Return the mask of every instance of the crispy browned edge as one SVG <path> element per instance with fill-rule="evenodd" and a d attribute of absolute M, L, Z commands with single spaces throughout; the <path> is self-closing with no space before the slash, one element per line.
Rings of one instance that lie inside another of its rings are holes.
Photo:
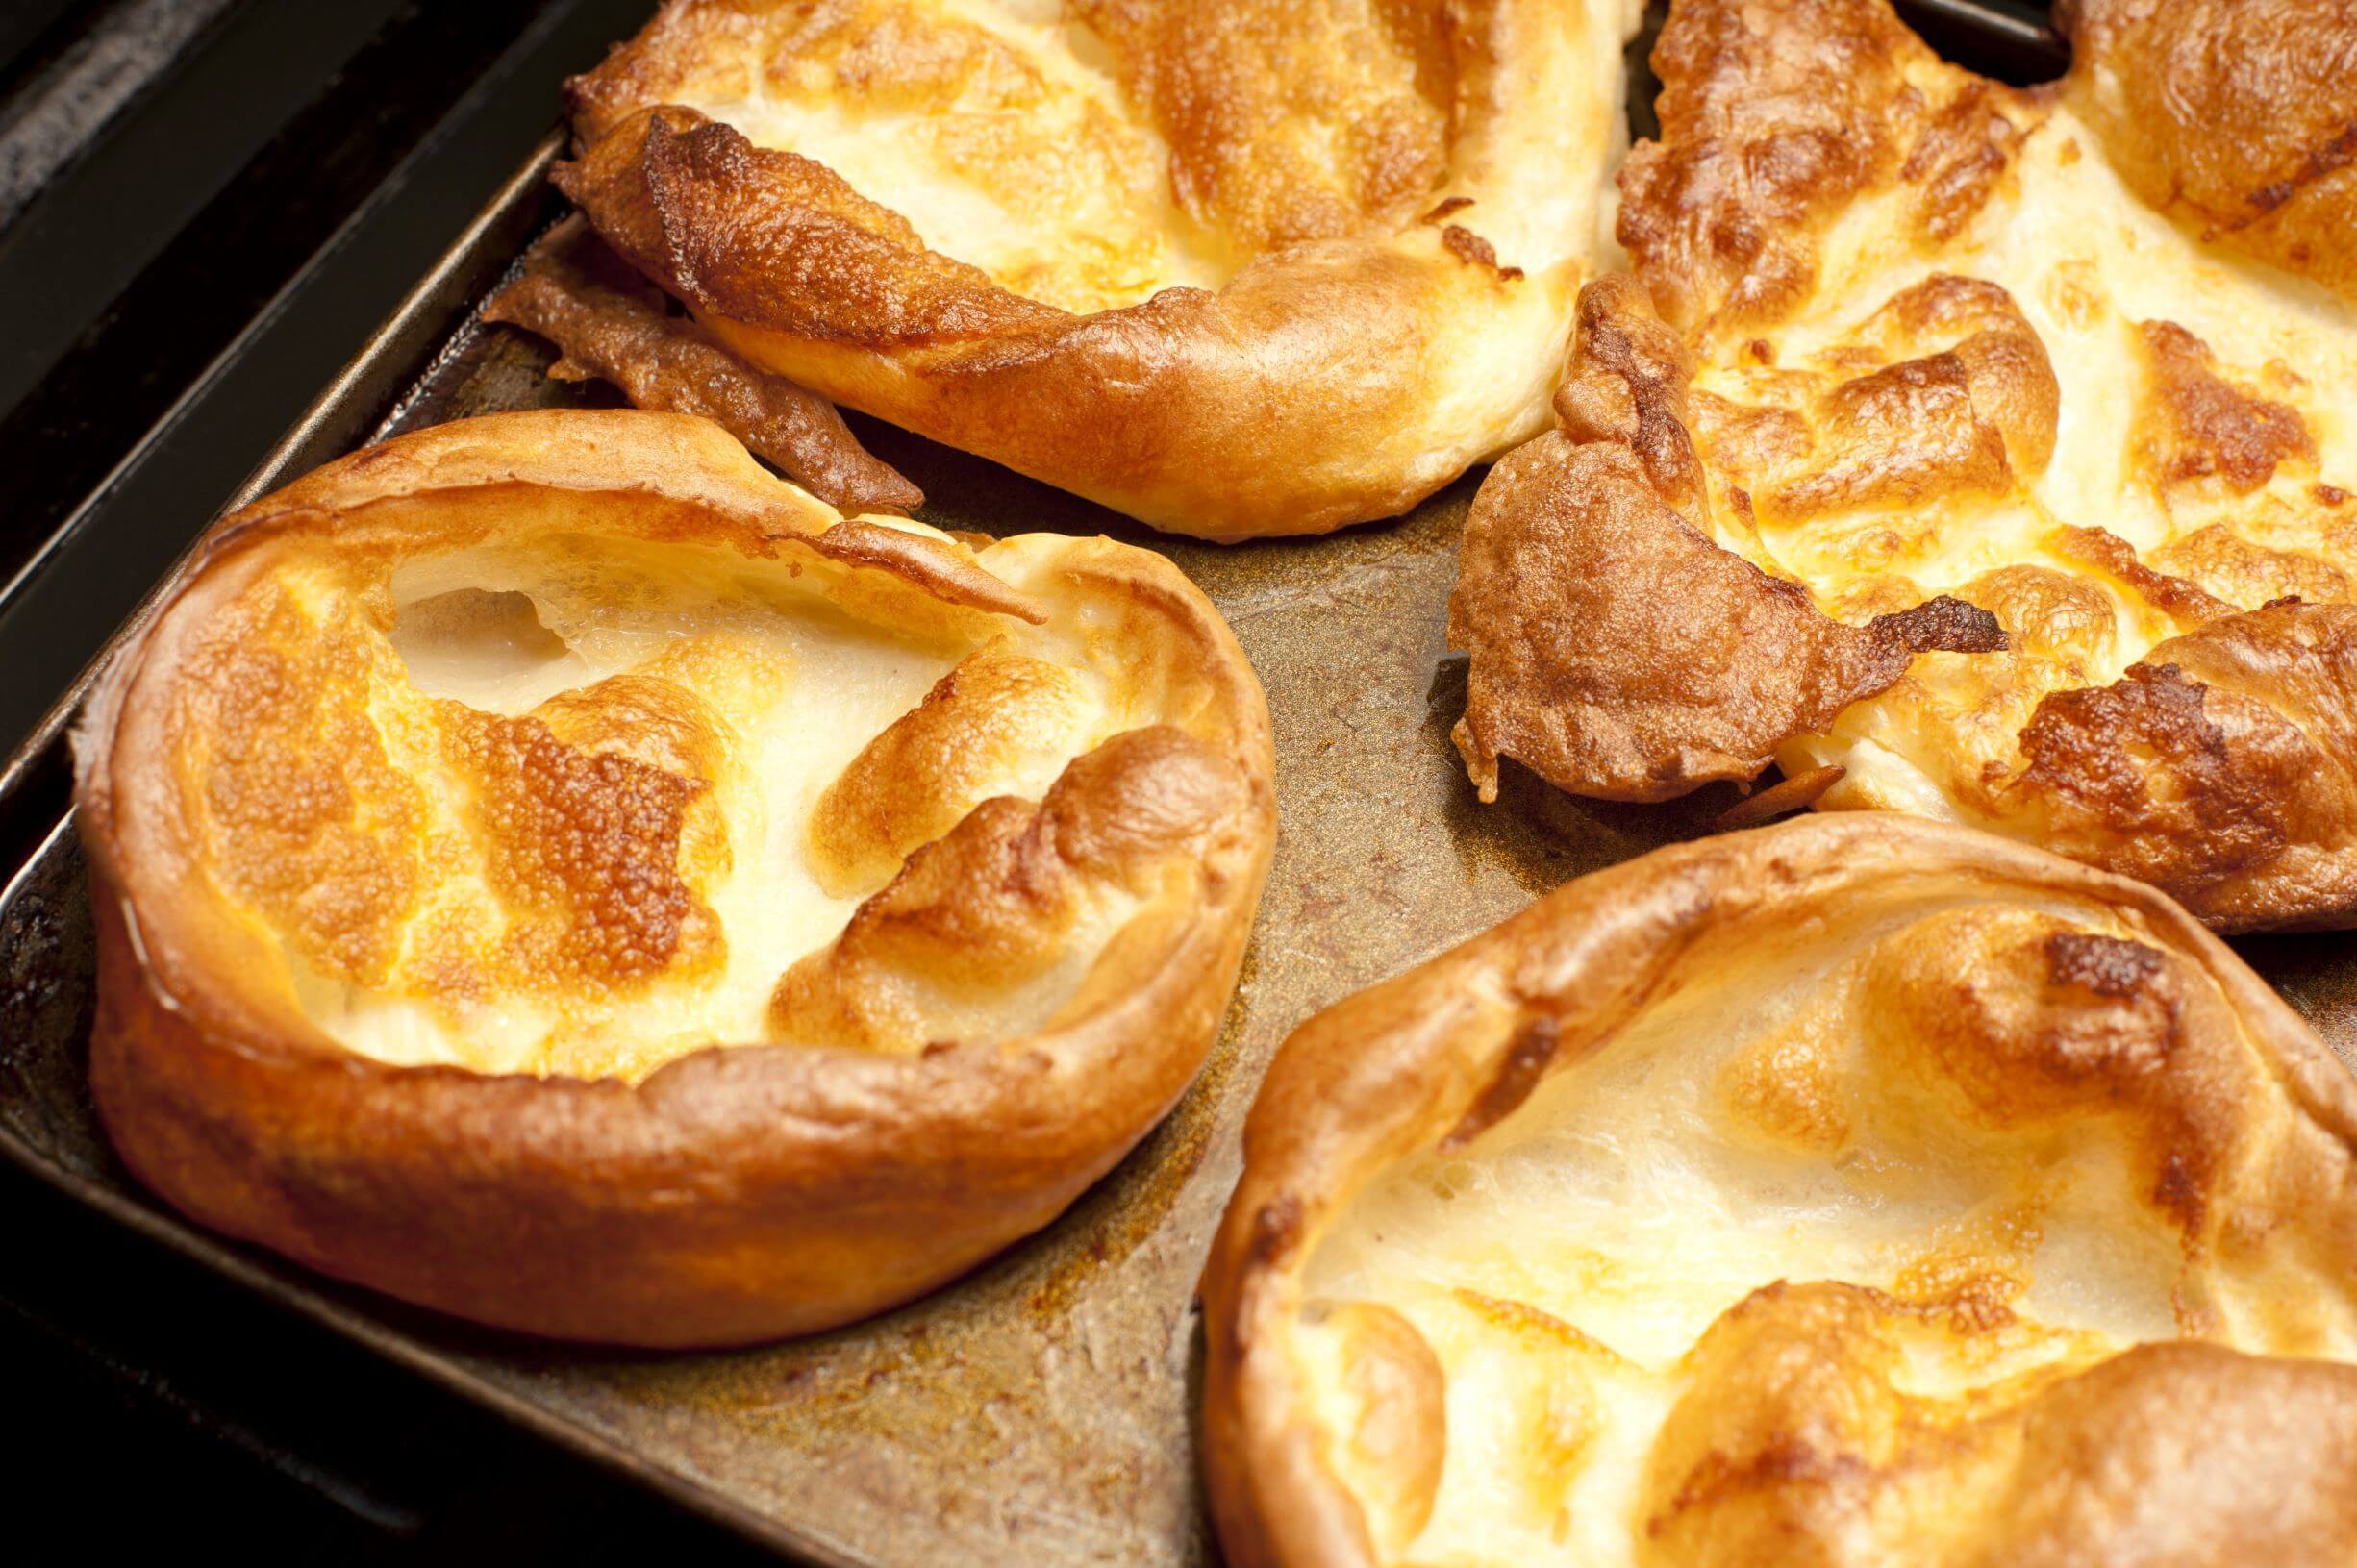
<path fill-rule="evenodd" d="M 1202 1287 L 1207 1353 L 1201 1434 L 1213 1515 L 1234 1568 L 1369 1568 L 1374 1559 L 1359 1506 L 1318 1456 L 1303 1389 L 1283 1347 L 1301 1300 L 1300 1274 L 1327 1224 L 1381 1171 L 1437 1143 L 1481 1109 L 1516 1068 L 1515 1046 L 1542 1019 L 1557 1031 L 1551 1069 L 1576 1059 L 1642 1009 L 1692 946 L 1715 933 L 1768 926 L 1870 887 L 1883 898 L 1907 879 L 1940 879 L 1971 891 L 2072 895 L 2109 905 L 2152 941 L 2194 962 L 2218 986 L 2298 1109 L 2343 1141 L 2357 1141 L 2357 1083 L 2301 1019 L 2212 933 L 2156 889 L 1972 830 L 1891 813 L 1809 817 L 1663 849 L 1578 880 L 1460 947 L 1313 1016 L 1285 1041 L 1258 1095 L 1244 1132 L 1244 1171 L 1211 1251 Z"/>
<path fill-rule="evenodd" d="M 1833 623 L 1795 587 L 1767 577 L 1688 521 L 1703 491 L 1685 402 L 1692 359 L 1678 332 L 1701 318 L 1769 321 L 1809 290 L 1818 230 L 1851 192 L 1893 172 L 1920 182 L 1918 222 L 1933 234 L 1973 212 L 2005 163 L 1996 146 L 1951 135 L 1958 111 L 1995 137 L 1992 95 L 2029 107 L 2053 96 L 1969 79 L 1902 165 L 1888 134 L 1897 104 L 1914 102 L 1901 67 L 1933 58 L 1883 0 L 1792 0 L 1764 13 L 1724 0 L 1687 0 L 1657 43 L 1665 139 L 1637 146 L 1623 169 L 1619 231 L 1642 281 L 1607 275 L 1582 289 L 1577 340 L 1556 401 L 1560 427 L 1501 459 L 1475 497 L 1449 638 L 1473 654 L 1460 746 L 1485 798 L 1493 792 L 1496 757 L 1510 755 L 1560 787 L 1608 798 L 1663 799 L 1715 779 L 1755 777 L 1792 735 L 1820 732 L 1843 707 L 1887 687 L 1918 651 L 1989 648 L 1923 608 L 1858 629 Z M 2357 921 L 2357 872 L 2311 829 L 2347 796 L 2339 724 L 2298 686 L 2292 666 L 2357 637 L 2357 606 L 2286 603 L 2234 615 L 2155 648 L 2120 683 L 2050 694 L 2022 733 L 2027 770 L 2007 789 L 2023 807 L 1967 802 L 1992 817 L 2053 809 L 2044 840 L 2159 884 L 2221 931 L 2341 928 Z M 2087 1 L 2077 20 L 2080 65 L 2066 90 L 2082 112 L 2098 113 L 2095 66 L 2159 73 L 2182 97 L 2201 76 L 2229 124 L 2264 119 L 2264 64 L 2282 56 L 2207 0 Z M 2245 156 L 2213 147 L 2210 130 L 2152 113 L 2110 124 L 2105 144 L 2144 196 L 2185 217 L 2164 189 L 2199 155 L 2225 166 Z M 2357 26 L 2314 0 L 2264 0 L 2293 37 L 2357 48 Z M 2294 123 L 2244 151 L 2260 161 L 2314 139 L 2346 81 L 2303 97 Z M 2316 179 L 2294 184 L 2302 204 L 2339 212 L 2339 138 L 2325 137 Z M 2268 250 L 2246 234 L 2234 243 L 2342 287 L 2312 251 Z M 1543 568 L 1548 542 L 1586 553 L 1575 573 Z M 2238 64 L 2196 69 L 2231 26 Z M 2142 781 L 2159 774 L 2174 786 L 2154 796 Z"/>
<path fill-rule="evenodd" d="M 899 215 L 864 199 L 823 164 L 762 148 L 690 109 L 646 100 L 708 43 L 695 24 L 667 30 L 656 23 L 569 87 L 580 157 L 556 170 L 556 182 L 615 250 L 691 309 L 715 337 L 750 361 L 829 398 L 1112 507 L 1164 530 L 1217 540 L 1316 533 L 1405 511 L 1493 450 L 1442 468 L 1385 439 L 1418 406 L 1428 361 L 1468 344 L 1452 330 L 1513 289 L 1536 286 L 1462 241 L 1413 255 L 1372 239 L 1332 241 L 1270 253 L 1249 263 L 1218 291 L 1175 286 L 1135 306 L 1078 316 L 1006 291 L 974 267 L 925 248 Z M 1455 31 L 1494 55 L 1512 52 L 1519 30 L 1544 12 L 1504 0 L 1470 0 L 1454 14 Z"/>
<path fill-rule="evenodd" d="M 1116 943 L 1090 983 L 1102 1005 L 1047 1033 L 905 1058 L 793 1046 L 709 1047 L 633 1083 L 393 1067 L 353 1054 L 273 1008 L 151 895 L 189 866 L 157 867 L 127 853 L 122 813 L 161 783 L 148 762 L 170 667 L 186 636 L 273 531 L 383 496 L 530 485 L 636 492 L 666 507 L 662 535 L 751 549 L 832 549 L 808 517 L 814 506 L 766 476 L 719 473 L 667 437 L 688 425 L 707 447 L 718 431 L 680 415 L 628 411 L 504 413 L 427 430 L 336 461 L 217 524 L 177 586 L 98 683 L 78 738 L 77 800 L 97 930 L 99 979 L 89 1074 L 102 1120 L 133 1174 L 200 1223 L 274 1248 L 324 1272 L 480 1321 L 548 1335 L 667 1347 L 738 1343 L 840 1325 L 920 1294 L 1045 1223 L 1120 1157 L 1166 1111 L 1198 1069 L 1229 1002 L 1273 840 L 1272 758 L 1265 698 L 1234 637 L 1200 592 L 1162 558 L 1103 539 L 1072 539 L 1072 576 L 1166 615 L 1217 686 L 1218 749 L 1250 784 L 1249 804 L 1208 847 L 1201 905 L 1144 942 Z M 895 535 L 889 552 L 853 540 L 852 561 L 954 602 L 990 601 L 995 579 L 915 537 Z M 1019 613 L 1030 602 L 997 585 L 994 612 Z"/>

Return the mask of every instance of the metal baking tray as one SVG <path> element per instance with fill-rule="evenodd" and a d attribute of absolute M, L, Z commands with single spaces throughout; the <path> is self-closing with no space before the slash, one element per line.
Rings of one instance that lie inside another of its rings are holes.
<path fill-rule="evenodd" d="M 926 489 L 928 521 L 979 532 L 1104 532 L 1165 552 L 1200 584 L 1234 627 L 1268 688 L 1278 755 L 1281 837 L 1239 995 L 1201 1079 L 1165 1124 L 1052 1227 L 911 1307 L 840 1332 L 754 1351 L 703 1355 L 625 1354 L 542 1343 L 479 1330 L 339 1284 L 191 1227 L 135 1184 L 111 1154 L 85 1086 L 93 961 L 83 866 L 65 796 L 65 731 L 82 686 L 77 684 L 0 779 L 0 1149 L 89 1206 L 561 1443 L 804 1560 L 827 1564 L 1196 1564 L 1216 1559 L 1196 1483 L 1193 1415 L 1201 1345 L 1192 1293 L 1211 1232 L 1239 1170 L 1239 1128 L 1264 1066 L 1286 1032 L 1311 1012 L 1482 929 L 1568 878 L 1701 831 L 1738 799 L 1730 786 L 1654 809 L 1579 802 L 1512 773 L 1495 807 L 1477 805 L 1446 735 L 1463 706 L 1464 665 L 1442 640 L 1458 532 L 1479 476 L 1469 476 L 1402 519 L 1317 538 L 1217 547 L 1159 537 L 1087 503 L 902 433 L 860 420 L 862 437 Z M 241 502 L 362 441 L 490 410 L 614 400 L 609 390 L 551 383 L 539 340 L 475 319 L 478 302 L 560 208 L 543 178 L 563 143 L 553 133 L 246 484 Z M 2357 968 L 2343 938 L 2273 938 L 2240 945 L 2347 1057 L 2357 1040 Z M 1979 26 L 1977 47 L 2025 76 L 2052 73 L 2053 50 L 2018 12 Z M 1978 14 L 1963 0 L 1918 0 L 1956 28 Z"/>

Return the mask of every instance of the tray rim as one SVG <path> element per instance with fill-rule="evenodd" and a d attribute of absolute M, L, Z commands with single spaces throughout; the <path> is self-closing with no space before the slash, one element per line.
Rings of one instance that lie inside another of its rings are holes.
<path fill-rule="evenodd" d="M 679 1472 L 658 1465 L 634 1450 L 480 1377 L 397 1327 L 315 1286 L 330 1278 L 280 1262 L 201 1228 L 157 1199 L 144 1199 L 60 1164 L 0 1122 L 0 1154 L 45 1184 L 138 1234 L 334 1332 L 529 1432 L 614 1472 L 623 1480 L 664 1495 L 703 1517 L 817 1568 L 869 1567 Z M 37 864 L 74 825 L 71 810 L 62 814 L 36 849 L 0 886 L 0 908 L 12 904 Z"/>
<path fill-rule="evenodd" d="M 150 1241 L 190 1259 L 531 1433 L 765 1546 L 815 1568 L 872 1568 L 868 1564 L 613 1439 L 493 1382 L 360 1305 L 336 1299 L 331 1278 L 283 1263 L 206 1231 L 158 1199 L 138 1195 L 67 1167 L 0 1119 L 0 1156 L 52 1188 Z M 547 173 L 569 143 L 561 124 L 547 133 L 205 525 L 242 507 L 329 455 L 320 449 L 355 436 L 354 406 L 379 378 L 404 388 L 429 367 L 431 354 L 480 310 L 481 292 L 459 289 L 508 230 L 548 198 Z M 115 653 L 143 627 L 189 564 L 201 528 L 0 768 L 0 817 L 27 814 L 26 848 L 0 882 L 0 909 L 13 906 L 26 882 L 76 823 L 70 799 L 43 828 L 38 784 L 66 760 L 67 734 L 90 687 Z"/>
<path fill-rule="evenodd" d="M 0 767 L 0 810 L 7 810 L 48 753 L 63 739 L 99 674 L 124 643 L 145 625 L 159 603 L 188 568 L 198 541 L 213 522 L 286 483 L 299 466 L 327 460 L 314 450 L 332 443 L 351 422 L 345 403 L 400 356 L 442 338 L 478 309 L 480 300 L 465 294 L 454 309 L 445 296 L 479 261 L 482 248 L 529 206 L 545 199 L 547 173 L 568 145 L 567 134 L 561 124 L 550 129 L 354 354 L 309 403 L 295 421 L 200 528 Z M 277 303 L 275 298 L 196 380 L 97 485 L 94 494 L 106 490 L 213 380 L 218 365 L 238 354 L 251 331 L 269 325 Z M 35 561 L 16 574 L 10 586 L 32 576 Z"/>

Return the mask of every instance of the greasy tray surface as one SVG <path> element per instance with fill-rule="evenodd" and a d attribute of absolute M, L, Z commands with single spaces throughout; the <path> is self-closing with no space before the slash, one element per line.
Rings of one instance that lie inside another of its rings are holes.
<path fill-rule="evenodd" d="M 379 1349 L 774 1542 L 827 1563 L 1192 1564 L 1212 1556 L 1194 1480 L 1195 1278 L 1238 1167 L 1237 1134 L 1259 1074 L 1287 1029 L 1321 1006 L 1440 951 L 1572 876 L 1706 828 L 1737 796 L 1719 787 L 1662 809 L 1576 802 L 1510 772 L 1496 807 L 1478 807 L 1446 736 L 1463 705 L 1464 664 L 1442 640 L 1457 538 L 1473 480 L 1463 481 L 1401 521 L 1316 539 L 1220 548 L 1155 538 L 1089 505 L 892 431 L 863 424 L 862 436 L 936 498 L 922 515 L 941 527 L 1111 533 L 1165 551 L 1203 586 L 1233 626 L 1267 687 L 1276 731 L 1281 820 L 1278 852 L 1238 999 L 1201 1080 L 1166 1123 L 1055 1226 L 932 1299 L 852 1330 L 745 1354 L 616 1356 L 479 1332 L 330 1282 L 192 1231 L 132 1185 L 107 1150 L 83 1084 L 91 959 L 80 858 L 69 828 L 56 834 L 0 902 L 0 1140 L 119 1217 L 327 1319 Z M 483 411 L 603 397 L 545 381 L 537 339 L 469 325 L 438 356 L 381 435 Z M 2310 936 L 2237 944 L 2348 1059 L 2357 1044 L 2357 969 L 2343 938 Z"/>
<path fill-rule="evenodd" d="M 611 1356 L 494 1337 L 330 1285 L 247 1252 L 247 1267 L 394 1336 L 392 1346 L 643 1464 L 740 1523 L 825 1560 L 1185 1563 L 1208 1556 L 1192 1474 L 1193 1280 L 1237 1169 L 1236 1136 L 1254 1083 L 1286 1029 L 1312 1011 L 1485 927 L 1567 878 L 1699 830 L 1736 796 L 1715 789 L 1665 809 L 1577 802 L 1513 775 L 1497 807 L 1477 807 L 1445 736 L 1462 705 L 1462 661 L 1444 654 L 1441 632 L 1468 485 L 1463 483 L 1400 523 L 1317 540 L 1227 548 L 1159 542 L 1212 594 L 1260 669 L 1271 696 L 1282 784 L 1280 847 L 1239 999 L 1203 1079 L 1164 1127 L 1052 1229 L 947 1291 L 865 1327 L 751 1353 L 687 1356 Z M 0 1117 L 42 1157 L 149 1208 L 107 1153 L 81 1083 L 90 960 L 79 856 L 68 831 L 17 882 L 0 917 L 8 978 L 0 1004 Z M 865 433 L 937 499 L 928 520 L 998 533 L 1038 526 L 1140 534 L 1079 503 L 955 454 L 876 429 Z M 468 331 L 396 418 L 396 427 L 568 395 L 540 377 L 541 349 L 517 334 Z M 2357 1043 L 2357 970 L 2334 937 L 2244 943 L 2242 949 L 2343 1051 Z"/>

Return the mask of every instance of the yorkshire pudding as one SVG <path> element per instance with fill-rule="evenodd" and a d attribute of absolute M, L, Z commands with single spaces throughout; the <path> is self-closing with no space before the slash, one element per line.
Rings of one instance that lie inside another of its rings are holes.
<path fill-rule="evenodd" d="M 1649 801 L 1781 763 L 1797 803 L 1906 809 L 1986 827 L 2160 885 L 2221 930 L 2357 922 L 2357 11 L 2340 0 L 2084 0 L 2072 9 L 2077 62 L 2061 87 L 2015 91 L 1940 62 L 1876 0 L 1680 0 L 1656 50 L 1663 137 L 1630 154 L 1618 223 L 1636 273 L 1587 286 L 1554 430 L 1508 457 L 1487 478 L 1468 524 L 1451 635 L 1472 657 L 1461 749 L 1486 795 L 1505 757 L 1579 794 Z"/>
<path fill-rule="evenodd" d="M 1672 847 L 1577 881 L 1461 948 L 1316 1016 L 1283 1046 L 1246 1126 L 1245 1168 L 1206 1273 L 1205 1455 L 1219 1534 L 1236 1567 L 1735 1565 L 2203 1565 L 2348 1562 L 2357 1542 L 2357 1084 L 2301 1020 L 2211 933 L 2155 890 L 1981 832 L 1893 813 L 1815 817 Z"/>
<path fill-rule="evenodd" d="M 733 1343 L 837 1325 L 919 1294 L 1046 1222 L 1136 1143 L 1192 1079 L 1229 1001 L 1274 832 L 1267 718 L 1259 684 L 1216 612 L 1166 560 L 1117 542 L 1029 534 L 978 548 L 906 520 L 848 520 L 763 470 L 714 424 L 669 413 L 505 413 L 427 430 L 345 458 L 226 519 L 100 681 L 77 737 L 79 819 L 98 928 L 99 989 L 89 1074 L 99 1112 L 130 1170 L 192 1218 L 339 1276 L 452 1313 L 544 1334 L 651 1345 Z"/>
<path fill-rule="evenodd" d="M 570 87 L 578 156 L 556 178 L 608 244 L 690 310 L 704 332 L 754 368 L 1179 533 L 1218 539 L 1316 532 L 1395 513 L 1542 427 L 1577 286 L 1601 243 L 1606 172 L 1622 140 L 1622 47 L 1641 10 L 1635 0 L 1249 0 L 1159 6 L 1135 0 L 669 0 L 644 32 Z"/>

